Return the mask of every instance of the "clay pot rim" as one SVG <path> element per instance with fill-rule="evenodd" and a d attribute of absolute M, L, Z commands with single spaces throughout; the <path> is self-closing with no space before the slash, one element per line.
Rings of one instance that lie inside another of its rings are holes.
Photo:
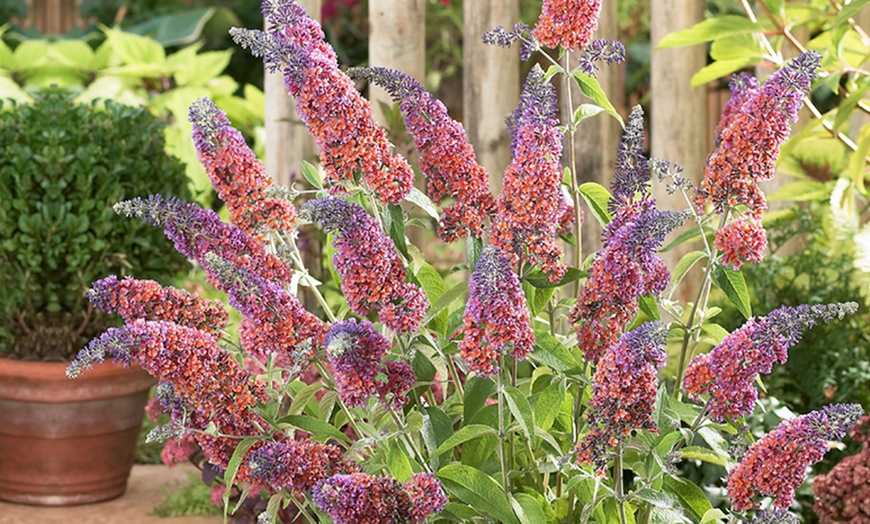
<path fill-rule="evenodd" d="M 94 365 L 93 369 L 86 370 L 76 379 L 66 378 L 66 370 L 69 364 L 61 362 L 20 361 L 0 357 L 0 399 L 29 400 L 40 402 L 56 403 L 99 399 L 125 392 L 129 393 L 149 388 L 158 382 L 136 364 L 128 367 L 109 362 Z"/>

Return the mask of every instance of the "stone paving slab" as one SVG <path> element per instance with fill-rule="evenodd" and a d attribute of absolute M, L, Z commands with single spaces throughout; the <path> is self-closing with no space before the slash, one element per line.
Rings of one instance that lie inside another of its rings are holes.
<path fill-rule="evenodd" d="M 153 509 L 161 503 L 165 495 L 164 485 L 169 489 L 186 484 L 189 473 L 198 471 L 191 465 L 179 465 L 171 468 L 161 465 L 135 465 L 133 469 L 126 493 L 121 497 L 105 502 L 78 506 L 46 508 L 0 502 L 0 524 L 218 524 L 223 522 L 222 517 L 185 517 L 163 518 L 152 515 Z"/>

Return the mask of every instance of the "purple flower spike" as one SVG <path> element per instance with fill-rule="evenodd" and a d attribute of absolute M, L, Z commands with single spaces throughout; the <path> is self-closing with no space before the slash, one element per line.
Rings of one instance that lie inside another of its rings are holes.
<path fill-rule="evenodd" d="M 857 311 L 857 303 L 849 302 L 824 305 L 803 305 L 796 307 L 785 306 L 773 311 L 765 317 L 751 318 L 740 328 L 727 336 L 709 353 L 696 356 L 688 367 L 683 384 L 690 397 L 697 400 L 704 394 L 710 394 L 709 414 L 712 419 L 720 423 L 747 415 L 752 411 L 757 395 L 754 383 L 758 374 L 769 374 L 774 363 L 785 363 L 788 357 L 788 350 L 799 342 L 804 331 L 813 327 L 821 321 L 826 323 Z"/>
<path fill-rule="evenodd" d="M 333 368 L 338 392 L 343 402 L 349 406 L 363 406 L 370 397 L 379 396 L 382 403 L 390 402 L 390 407 L 401 409 L 408 400 L 407 393 L 413 385 L 414 373 L 407 364 L 382 360 L 390 347 L 388 340 L 375 330 L 371 323 L 364 320 L 358 323 L 354 318 L 334 324 L 326 336 L 324 343 L 327 356 Z M 378 377 L 379 372 L 387 378 L 381 381 Z"/>
<path fill-rule="evenodd" d="M 664 348 L 667 332 L 667 326 L 659 321 L 646 323 L 621 337 L 619 341 L 608 349 L 598 364 L 593 378 L 592 395 L 587 416 L 591 430 L 576 447 L 578 463 L 593 464 L 598 471 L 604 471 L 608 460 L 607 449 L 619 445 L 634 429 L 645 429 L 656 433 L 657 429 L 652 413 L 656 398 L 658 381 L 655 369 L 664 366 L 666 357 Z"/>
<path fill-rule="evenodd" d="M 743 511 L 759 507 L 757 499 L 761 497 L 773 497 L 776 510 L 784 513 L 794 500 L 796 488 L 804 482 L 807 467 L 819 462 L 829 449 L 829 441 L 842 439 L 848 430 L 864 413 L 860 404 L 835 404 L 782 423 L 773 431 L 750 446 L 743 458 L 728 474 L 727 483 L 728 496 L 735 511 Z M 759 517 L 769 519 L 758 522 L 774 522 L 760 513 Z"/>
<path fill-rule="evenodd" d="M 605 62 L 609 65 L 616 63 L 623 63 L 625 59 L 625 47 L 621 42 L 602 39 L 596 39 L 587 46 L 583 51 L 579 60 L 581 70 L 594 77 L 597 77 L 597 72 L 600 68 L 598 63 Z"/>
<path fill-rule="evenodd" d="M 334 265 L 341 278 L 341 287 L 349 306 L 354 313 L 365 317 L 373 307 L 378 310 L 381 321 L 396 332 L 413 332 L 418 329 L 428 306 L 428 301 L 422 290 L 417 286 L 405 283 L 406 271 L 391 241 L 375 219 L 369 215 L 361 206 L 338 197 L 325 197 L 307 201 L 300 209 L 300 218 L 320 223 L 326 231 L 337 231 L 333 246 L 337 249 L 333 259 Z"/>
<path fill-rule="evenodd" d="M 485 232 L 485 219 L 494 212 L 495 201 L 489 190 L 489 174 L 477 161 L 474 151 L 461 124 L 450 117 L 444 104 L 425 91 L 422 85 L 411 77 L 398 71 L 380 67 L 354 68 L 347 72 L 353 78 L 359 78 L 383 87 L 400 105 L 406 128 L 411 134 L 420 156 L 420 167 L 427 180 L 427 195 L 438 205 L 446 198 L 455 197 L 455 202 L 443 209 L 438 228 L 438 235 L 444 242 L 451 242 L 469 235 L 479 237 Z"/>
<path fill-rule="evenodd" d="M 491 244 L 485 247 L 471 277 L 468 303 L 464 314 L 463 339 L 458 345 L 463 358 L 468 363 L 469 369 L 484 376 L 493 376 L 499 368 L 494 364 L 502 353 L 510 351 L 512 356 L 521 360 L 531 351 L 534 344 L 534 336 L 531 326 L 530 315 L 518 277 L 512 270 L 509 256 Z"/>

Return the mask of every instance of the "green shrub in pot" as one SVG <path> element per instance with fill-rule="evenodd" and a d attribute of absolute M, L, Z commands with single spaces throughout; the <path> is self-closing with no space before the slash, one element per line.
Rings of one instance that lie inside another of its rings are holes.
<path fill-rule="evenodd" d="M 107 101 L 84 105 L 75 104 L 70 95 L 59 89 L 48 89 L 37 95 L 34 104 L 21 105 L 8 101 L 0 109 L 0 356 L 29 360 L 67 360 L 109 321 L 89 308 L 85 293 L 91 282 L 109 273 L 165 281 L 186 267 L 186 259 L 174 251 L 159 231 L 134 221 L 117 221 L 111 205 L 140 194 L 158 193 L 188 198 L 187 180 L 182 163 L 165 153 L 162 130 L 165 125 L 143 108 L 133 108 Z"/>

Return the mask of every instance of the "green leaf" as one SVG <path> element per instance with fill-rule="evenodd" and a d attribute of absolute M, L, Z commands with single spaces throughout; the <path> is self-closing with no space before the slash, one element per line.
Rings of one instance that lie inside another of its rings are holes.
<path fill-rule="evenodd" d="M 755 32 L 761 32 L 764 28 L 743 16 L 731 15 L 725 15 L 703 21 L 687 29 L 666 35 L 658 44 L 657 49 L 661 49 L 693 45 L 737 34 Z"/>
<path fill-rule="evenodd" d="M 542 524 L 548 521 L 541 504 L 536 498 L 529 494 L 523 493 L 517 493 L 512 495 L 512 499 L 511 503 L 522 524 Z"/>
<path fill-rule="evenodd" d="M 692 228 L 684 232 L 666 246 L 659 251 L 663 253 L 670 251 L 686 242 L 693 242 L 701 240 L 701 234 L 696 229 Z M 707 226 L 703 227 L 705 237 L 711 242 L 715 234 L 714 230 Z"/>
<path fill-rule="evenodd" d="M 536 316 L 546 307 L 553 295 L 555 290 L 554 288 L 546 288 L 544 289 L 535 289 L 534 300 L 531 304 L 533 313 Z M 523 286 L 530 285 L 530 284 L 524 281 Z"/>
<path fill-rule="evenodd" d="M 729 333 L 729 332 L 719 324 L 712 323 L 708 324 L 704 324 L 701 328 L 702 333 L 706 336 L 710 338 L 713 343 L 716 344 L 720 343 Z"/>
<path fill-rule="evenodd" d="M 488 426 L 479 424 L 471 424 L 461 428 L 441 444 L 430 456 L 433 458 L 452 450 L 455 447 L 463 443 L 485 436 L 498 436 L 498 431 Z"/>
<path fill-rule="evenodd" d="M 547 274 L 539 270 L 535 270 L 525 276 L 523 280 L 529 283 L 536 288 L 540 289 L 557 288 L 567 284 L 589 276 L 589 273 L 573 267 L 569 267 L 566 272 L 563 278 L 557 282 L 550 281 Z"/>
<path fill-rule="evenodd" d="M 433 305 L 432 303 L 423 320 L 423 324 L 427 325 L 437 316 L 443 311 L 447 310 L 450 305 L 458 299 L 466 294 L 469 288 L 467 282 L 462 281 L 439 297 L 437 301 Z"/>
<path fill-rule="evenodd" d="M 671 280 L 671 289 L 675 288 L 698 261 L 707 257 L 706 253 L 702 251 L 693 251 L 683 255 L 674 268 Z"/>
<path fill-rule="evenodd" d="M 334 438 L 343 442 L 350 443 L 350 439 L 346 435 L 330 424 L 317 418 L 306 415 L 286 415 L 278 420 L 278 425 L 285 424 L 311 433 L 314 440 L 325 441 Z"/>
<path fill-rule="evenodd" d="M 182 86 L 189 85 L 207 85 L 212 81 L 220 76 L 229 63 L 232 55 L 232 50 L 227 50 L 223 51 L 214 51 L 197 54 L 192 57 L 192 59 L 183 64 L 178 64 L 175 68 L 175 77 L 178 84 Z M 180 52 L 169 56 L 167 60 L 167 64 L 172 64 L 176 55 L 180 54 Z"/>
<path fill-rule="evenodd" d="M 531 358 L 542 363 L 559 372 L 578 372 L 580 367 L 578 362 L 566 347 L 557 339 L 545 331 L 535 331 L 535 350 L 530 354 Z"/>
<path fill-rule="evenodd" d="M 837 17 L 831 27 L 834 28 L 842 24 L 847 22 L 849 18 L 853 18 L 862 9 L 870 4 L 870 0 L 852 0 L 848 4 L 843 6 L 842 10 L 838 13 Z"/>
<path fill-rule="evenodd" d="M 244 459 L 246 454 L 255 443 L 261 440 L 260 438 L 250 437 L 240 441 L 228 462 L 227 467 L 223 475 L 227 486 L 233 486 L 238 469 Z M 223 496 L 224 508 L 224 515 L 226 519 L 231 489 L 227 489 Z"/>
<path fill-rule="evenodd" d="M 700 524 L 708 524 L 714 522 L 718 523 L 721 520 L 727 519 L 727 515 L 721 510 L 717 508 L 714 508 L 707 511 L 702 517 Z"/>
<path fill-rule="evenodd" d="M 836 131 L 846 122 L 850 120 L 857 105 L 863 98 L 865 94 L 870 88 L 870 82 L 865 82 L 865 83 L 852 92 L 838 105 L 836 119 L 835 117 L 833 124 L 833 130 Z"/>
<path fill-rule="evenodd" d="M 573 75 L 579 85 L 582 92 L 589 98 L 599 106 L 603 108 L 606 113 L 611 115 L 619 121 L 621 126 L 624 127 L 624 121 L 607 97 L 596 78 L 582 71 L 576 71 Z"/>
<path fill-rule="evenodd" d="M 437 472 L 437 476 L 442 482 L 446 490 L 464 502 L 496 519 L 497 521 L 510 524 L 520 524 L 517 519 L 500 485 L 490 476 L 474 468 L 463 465 L 448 465 Z"/>
<path fill-rule="evenodd" d="M 807 180 L 787 184 L 768 197 L 768 201 L 820 201 L 829 199 L 833 187 L 825 183 L 813 180 Z"/>
<path fill-rule="evenodd" d="M 713 271 L 713 281 L 726 295 L 729 299 L 737 308 L 740 313 L 747 319 L 752 316 L 750 299 L 748 289 L 744 277 L 741 272 L 730 269 L 717 264 Z"/>
<path fill-rule="evenodd" d="M 474 269 L 476 266 L 483 248 L 483 242 L 481 238 L 475 237 L 468 237 L 466 240 L 466 252 L 468 267 Z"/>
<path fill-rule="evenodd" d="M 643 295 L 638 300 L 639 309 L 650 319 L 655 320 L 660 320 L 661 318 L 655 298 L 650 295 Z"/>
<path fill-rule="evenodd" d="M 676 495 L 685 513 L 692 516 L 692 520 L 696 521 L 701 519 L 712 507 L 709 501 L 702 490 L 696 485 L 684 479 L 665 476 L 663 484 L 665 490 Z"/>
<path fill-rule="evenodd" d="M 566 384 L 564 380 L 560 380 L 552 383 L 538 395 L 534 408 L 535 416 L 535 422 L 542 430 L 547 431 L 552 427 L 552 425 L 560 411 L 565 399 L 566 388 Z"/>
<path fill-rule="evenodd" d="M 701 460 L 702 461 L 724 467 L 726 462 L 721 456 L 711 449 L 697 446 L 684 447 L 680 452 L 680 456 L 685 459 Z"/>
<path fill-rule="evenodd" d="M 520 426 L 525 437 L 531 442 L 535 427 L 534 414 L 531 406 L 526 396 L 516 388 L 509 386 L 505 388 L 506 400 L 509 408 L 514 417 L 520 422 Z"/>
<path fill-rule="evenodd" d="M 315 166 L 308 162 L 303 160 L 302 162 L 301 169 L 302 175 L 309 184 L 316 189 L 322 190 L 324 188 L 322 176 L 320 172 Z"/>
<path fill-rule="evenodd" d="M 385 227 L 388 231 L 390 237 L 398 250 L 406 260 L 411 260 L 411 258 L 406 241 L 404 225 L 405 223 L 404 213 L 401 207 L 397 205 L 386 205 L 384 215 Z"/>
<path fill-rule="evenodd" d="M 395 478 L 399 482 L 403 483 L 409 480 L 413 473 L 409 459 L 395 441 L 387 450 L 386 456 L 387 468 L 391 476 Z"/>
<path fill-rule="evenodd" d="M 291 404 L 288 410 L 288 414 L 300 414 L 304 409 L 308 403 L 314 396 L 318 392 L 324 388 L 321 382 L 314 382 L 314 383 L 306 385 L 295 394 L 293 396 Z"/>
<path fill-rule="evenodd" d="M 494 390 L 495 386 L 493 380 L 477 376 L 473 376 L 466 381 L 465 398 L 465 403 L 463 409 L 463 419 L 464 423 L 469 423 L 473 418 L 483 407 Z"/>
<path fill-rule="evenodd" d="M 223 7 L 210 7 L 202 8 L 198 7 L 165 15 L 154 17 L 129 29 L 133 33 L 150 36 L 159 42 L 162 46 L 171 47 L 195 43 L 205 33 L 212 33 L 206 30 L 208 25 L 215 25 L 224 30 L 219 32 L 223 34 L 230 27 L 241 24 L 238 18 L 230 9 Z"/>
<path fill-rule="evenodd" d="M 644 488 L 633 493 L 633 497 L 637 498 L 650 504 L 655 507 L 662 508 L 673 508 L 676 504 L 675 496 L 674 495 L 664 491 L 654 490 L 648 488 Z"/>
<path fill-rule="evenodd" d="M 565 71 L 562 67 L 556 64 L 549 66 L 544 76 L 544 81 L 547 82 L 554 76 L 559 73 Z"/>
<path fill-rule="evenodd" d="M 573 117 L 573 123 L 576 124 L 584 120 L 592 117 L 606 111 L 606 108 L 593 104 L 581 104 L 575 111 Z"/>
<path fill-rule="evenodd" d="M 612 197 L 608 190 L 601 185 L 593 182 L 588 182 L 580 185 L 578 190 L 586 202 L 594 216 L 602 226 L 606 226 L 613 218 L 608 211 L 608 204 Z"/>
<path fill-rule="evenodd" d="M 163 45 L 150 38 L 136 34 L 106 27 L 103 29 L 107 37 L 107 42 L 113 51 L 120 59 L 123 64 L 131 65 L 134 64 L 163 64 L 166 58 Z"/>
<path fill-rule="evenodd" d="M 434 303 L 444 295 L 446 288 L 443 279 L 436 269 L 423 260 L 415 275 L 418 281 L 422 287 L 428 299 L 430 304 Z M 431 322 L 431 327 L 443 336 L 446 332 L 448 317 L 448 311 L 444 310 L 434 317 Z"/>
<path fill-rule="evenodd" d="M 727 75 L 745 68 L 759 61 L 759 57 L 751 56 L 731 59 L 718 60 L 704 67 L 692 76 L 691 81 L 691 86 L 696 87 L 704 85 L 710 82 L 721 78 Z"/>
<path fill-rule="evenodd" d="M 409 201 L 419 207 L 429 215 L 432 219 L 439 220 L 439 213 L 437 208 L 428 196 L 415 187 L 412 187 L 411 191 L 405 196 L 405 200 Z"/>

